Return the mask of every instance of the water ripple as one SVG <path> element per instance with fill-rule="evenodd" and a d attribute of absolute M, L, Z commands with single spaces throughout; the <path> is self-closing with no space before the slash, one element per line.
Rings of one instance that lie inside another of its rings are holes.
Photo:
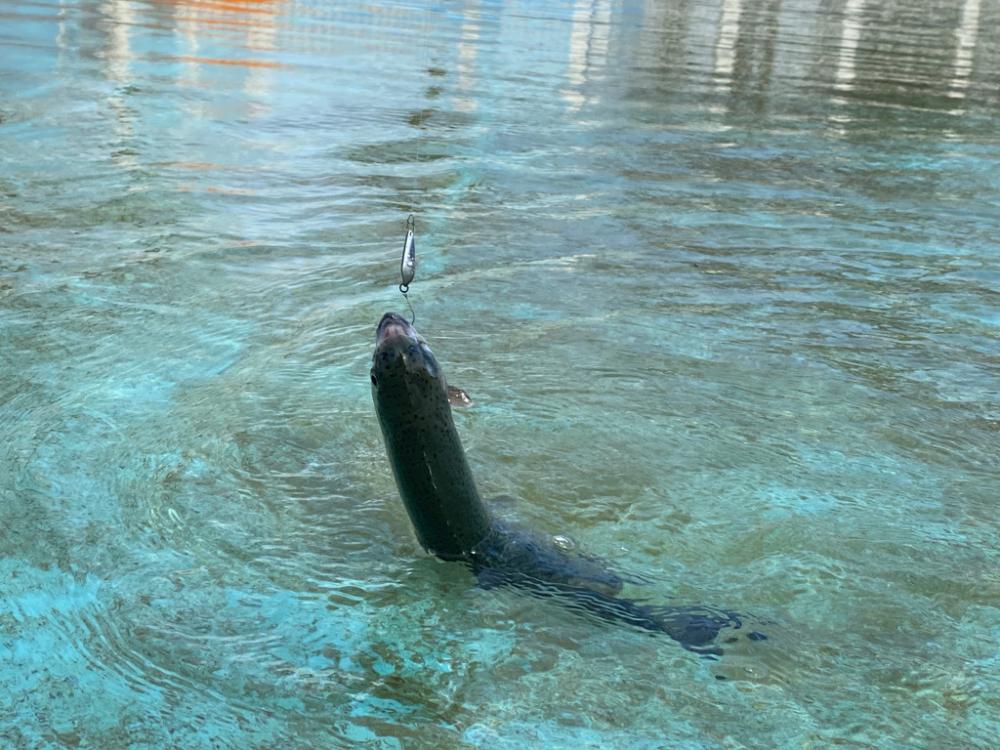
<path fill-rule="evenodd" d="M 0 8 L 5 71 L 0 84 L 0 652 L 0 731 L 13 747 L 568 746 L 746 746 L 991 747 L 997 732 L 997 423 L 997 138 L 1000 56 L 997 5 L 976 0 L 817 3 L 740 0 L 679 4 L 592 1 L 531 5 L 103 0 L 37 1 Z M 366 379 L 375 323 L 384 310 L 405 308 L 395 289 L 402 220 L 416 212 L 420 269 L 409 299 L 448 377 L 475 401 L 454 415 L 483 494 L 514 496 L 501 510 L 637 574 L 636 597 L 736 609 L 765 624 L 770 641 L 733 646 L 712 666 L 661 640 L 575 616 L 542 600 L 475 588 L 468 570 L 426 557 L 415 540 L 386 463 Z"/>

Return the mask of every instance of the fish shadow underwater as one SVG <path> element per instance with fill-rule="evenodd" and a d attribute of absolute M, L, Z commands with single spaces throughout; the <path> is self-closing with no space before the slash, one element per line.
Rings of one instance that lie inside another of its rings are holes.
<path fill-rule="evenodd" d="M 743 634 L 750 641 L 767 640 L 763 633 L 744 629 L 744 616 L 732 611 L 704 606 L 673 606 L 653 605 L 620 597 L 624 584 L 643 582 L 611 571 L 603 561 L 558 545 L 555 537 L 496 518 L 483 502 L 471 473 L 450 411 L 456 389 L 450 388 L 429 346 L 408 321 L 395 313 L 385 313 L 376 330 L 376 343 L 370 374 L 373 399 L 396 484 L 419 542 L 426 550 L 442 559 L 461 562 L 470 568 L 482 588 L 510 587 L 540 598 L 553 598 L 573 611 L 670 637 L 686 649 L 712 659 L 723 654 L 719 641 L 734 642 Z"/>

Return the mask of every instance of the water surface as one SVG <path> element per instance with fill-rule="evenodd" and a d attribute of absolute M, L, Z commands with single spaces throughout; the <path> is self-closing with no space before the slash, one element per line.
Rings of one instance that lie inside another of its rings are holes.
<path fill-rule="evenodd" d="M 1000 735 L 1000 465 L 1000 267 L 1000 8 L 994 0 L 724 0 L 720 2 L 378 3 L 0 1 L 0 738 L 11 748 L 526 748 L 985 748 Z M 572 616 L 557 604 L 475 587 L 464 569 L 428 558 L 416 543 L 390 477 L 369 395 L 367 372 L 377 318 L 403 304 L 395 288 L 404 217 L 417 213 L 420 266 L 412 292 L 418 323 L 454 384 L 467 388 L 477 405 L 455 416 L 483 494 L 518 497 L 503 510 L 654 580 L 631 596 L 730 607 L 752 615 L 771 639 L 735 645 L 715 663 L 648 634 Z"/>

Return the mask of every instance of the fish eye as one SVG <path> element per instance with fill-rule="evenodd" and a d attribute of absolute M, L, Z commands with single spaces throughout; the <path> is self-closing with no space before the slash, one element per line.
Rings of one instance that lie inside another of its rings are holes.
<path fill-rule="evenodd" d="M 370 371 L 370 379 L 372 386 L 377 387 L 378 385 L 378 379 L 373 370 L 371 373 Z"/>

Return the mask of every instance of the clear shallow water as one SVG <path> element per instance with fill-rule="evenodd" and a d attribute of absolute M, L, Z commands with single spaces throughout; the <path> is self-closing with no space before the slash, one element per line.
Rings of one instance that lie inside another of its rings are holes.
<path fill-rule="evenodd" d="M 649 748 L 864 747 L 987 748 L 1000 736 L 1000 555 L 998 549 L 1000 106 L 1000 9 L 994 1 L 499 4 L 110 2 L 0 4 L 0 738 L 14 748 L 65 747 L 593 747 Z M 368 394 L 367 363 L 379 314 L 402 304 L 394 287 L 403 218 L 418 212 L 417 322 L 449 374 L 477 403 L 456 417 L 484 493 L 519 497 L 509 512 L 656 580 L 634 596 L 733 607 L 768 622 L 769 642 L 736 646 L 714 664 L 646 634 L 574 617 L 555 604 L 473 587 L 465 570 L 423 556 L 395 494 Z"/>

